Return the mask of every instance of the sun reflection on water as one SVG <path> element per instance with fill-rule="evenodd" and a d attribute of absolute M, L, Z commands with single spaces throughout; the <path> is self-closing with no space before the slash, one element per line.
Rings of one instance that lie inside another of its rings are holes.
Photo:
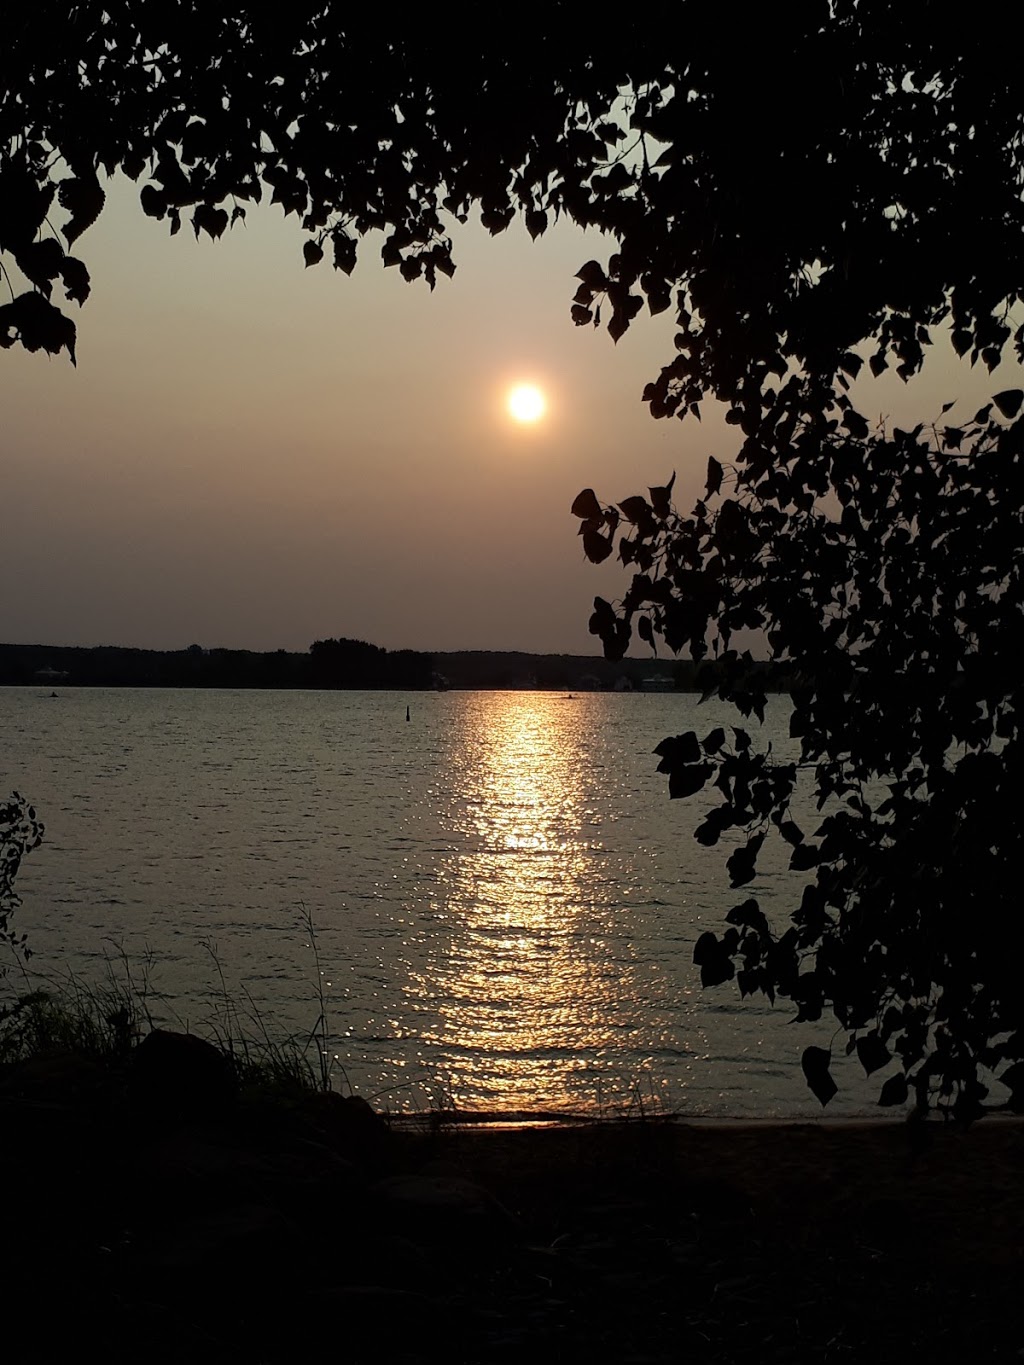
<path fill-rule="evenodd" d="M 633 944 L 617 929 L 609 885 L 622 889 L 622 855 L 616 855 L 616 878 L 610 878 L 593 795 L 596 783 L 607 782 L 581 741 L 578 710 L 564 694 L 516 693 L 477 694 L 466 727 L 453 737 L 446 761 L 450 784 L 445 819 L 454 849 L 437 905 L 448 931 L 428 940 L 407 985 L 410 1006 L 421 1015 L 423 1044 L 450 1059 L 456 1095 L 461 1085 L 472 1104 L 485 1108 L 489 1097 L 504 1108 L 593 1104 L 603 1072 L 650 1028 L 659 984 L 649 962 L 638 962 Z"/>

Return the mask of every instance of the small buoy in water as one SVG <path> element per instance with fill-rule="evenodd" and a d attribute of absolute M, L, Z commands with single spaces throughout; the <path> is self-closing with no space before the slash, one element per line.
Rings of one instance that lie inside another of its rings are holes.
<path fill-rule="evenodd" d="M 406 720 L 408 723 L 411 719 L 410 711 L 410 707 L 407 706 L 406 716 Z"/>

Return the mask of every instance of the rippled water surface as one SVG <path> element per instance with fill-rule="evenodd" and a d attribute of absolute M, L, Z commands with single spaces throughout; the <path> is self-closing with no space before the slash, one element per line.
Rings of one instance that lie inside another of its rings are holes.
<path fill-rule="evenodd" d="M 454 1102 L 465 1108 L 601 1108 L 623 1103 L 712 1115 L 795 1115 L 816 1113 L 795 1062 L 803 1045 L 830 1037 L 788 1024 L 788 1010 L 741 999 L 732 984 L 703 993 L 692 960 L 692 943 L 736 902 L 724 870 L 725 849 L 705 850 L 691 839 L 702 801 L 670 802 L 651 750 L 666 735 L 735 721 L 735 713 L 685 695 L 494 693 L 407 694 L 65 690 L 55 700 L 32 689 L 0 689 L 1 780 L 32 799 L 46 825 L 46 841 L 23 865 L 19 920 L 37 954 L 32 964 L 98 977 L 108 956 L 124 954 L 138 973 L 148 950 L 156 1014 L 200 1028 L 218 1017 L 221 970 L 232 997 L 278 1034 L 312 1029 L 318 1017 L 317 972 L 302 914 L 313 921 L 339 1080 L 397 1110 Z M 800 886 L 770 858 L 752 891 L 781 913 Z M 760 737 L 787 751 L 785 703 L 776 702 Z M 867 1102 L 850 1066 L 837 1069 L 848 1110 Z"/>

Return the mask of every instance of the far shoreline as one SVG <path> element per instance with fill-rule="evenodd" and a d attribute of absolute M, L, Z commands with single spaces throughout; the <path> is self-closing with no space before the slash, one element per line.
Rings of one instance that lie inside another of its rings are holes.
<path fill-rule="evenodd" d="M 717 687 L 725 676 L 720 664 L 651 654 L 608 661 L 604 656 L 503 650 L 420 651 L 384 649 L 357 641 L 316 641 L 306 653 L 281 650 L 265 652 L 194 645 L 178 650 L 155 650 L 116 646 L 60 646 L 0 643 L 0 687 L 40 687 L 46 695 L 59 688 L 161 688 L 207 690 L 437 692 L 488 691 L 700 693 Z M 765 691 L 787 691 L 791 677 L 786 669 L 761 660 L 749 660 L 750 680 Z"/>

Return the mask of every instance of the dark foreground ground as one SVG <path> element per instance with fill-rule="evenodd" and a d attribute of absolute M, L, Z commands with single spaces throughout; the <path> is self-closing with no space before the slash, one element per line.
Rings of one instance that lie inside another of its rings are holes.
<path fill-rule="evenodd" d="M 2 1260 L 5 1359 L 23 1361 L 448 1362 L 833 1362 L 1023 1360 L 1024 1127 L 989 1120 L 965 1132 L 905 1125 L 719 1127 L 640 1122 L 543 1129 L 394 1132 L 358 1103 L 331 1096 L 179 1097 L 131 1089 L 65 1056 L 0 1071 L 0 1153 L 4 1174 Z"/>

